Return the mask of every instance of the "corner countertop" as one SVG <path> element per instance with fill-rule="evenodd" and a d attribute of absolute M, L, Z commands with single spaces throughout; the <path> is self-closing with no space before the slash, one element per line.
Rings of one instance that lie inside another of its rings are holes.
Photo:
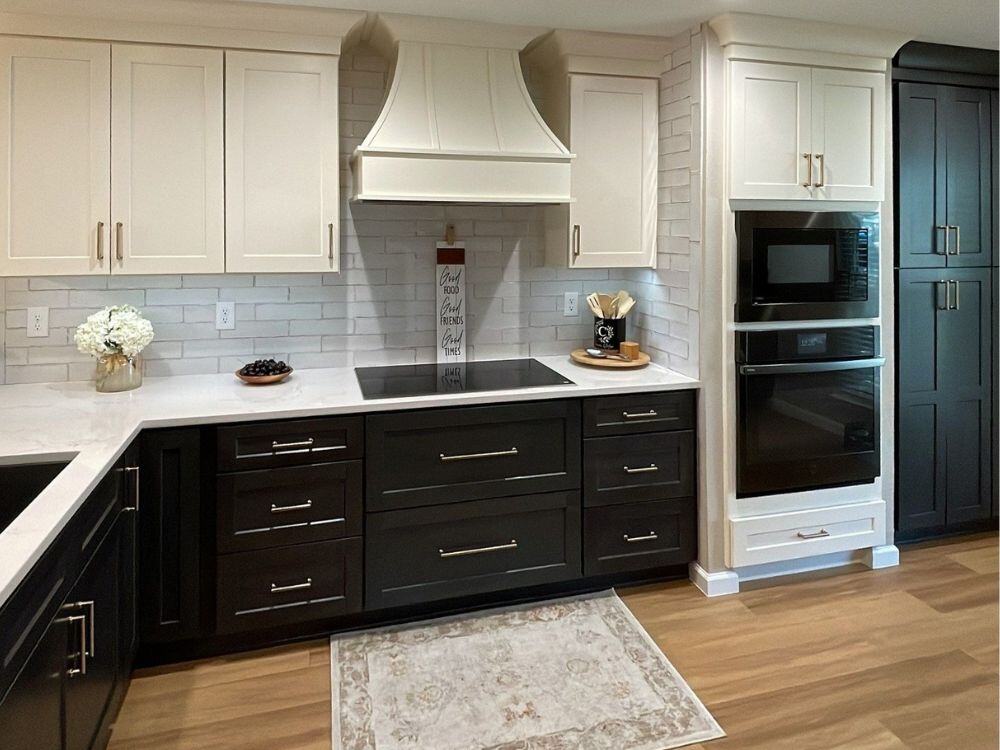
<path fill-rule="evenodd" d="M 140 430 L 147 428 L 481 404 L 698 388 L 699 381 L 653 364 L 638 370 L 601 369 L 573 363 L 567 356 L 536 357 L 537 360 L 573 381 L 574 385 L 366 400 L 362 397 L 353 368 L 299 370 L 280 386 L 249 387 L 228 374 L 148 378 L 140 389 L 120 394 L 98 394 L 90 382 L 79 382 L 0 386 L 0 465 L 72 459 L 69 464 L 0 535 L 0 607 Z"/>

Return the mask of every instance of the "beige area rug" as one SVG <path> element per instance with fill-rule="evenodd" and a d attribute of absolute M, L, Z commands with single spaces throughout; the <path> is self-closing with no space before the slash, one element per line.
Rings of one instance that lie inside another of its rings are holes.
<path fill-rule="evenodd" d="M 331 638 L 333 750 L 665 750 L 724 736 L 722 729 L 619 598 L 612 592 L 501 609 Z"/>

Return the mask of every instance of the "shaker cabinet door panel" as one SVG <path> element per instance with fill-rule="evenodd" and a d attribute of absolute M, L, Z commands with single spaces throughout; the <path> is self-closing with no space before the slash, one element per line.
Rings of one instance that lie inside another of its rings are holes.
<path fill-rule="evenodd" d="M 826 200 L 854 200 L 881 201 L 884 196 L 885 76 L 881 74 L 846 70 L 814 68 L 812 72 L 812 125 L 811 150 L 814 160 L 814 197 Z"/>
<path fill-rule="evenodd" d="M 800 66 L 736 61 L 730 65 L 730 163 L 730 198 L 810 199 L 812 195 L 807 184 L 811 184 L 806 153 L 810 152 L 809 141 L 812 131 L 811 68 Z"/>
<path fill-rule="evenodd" d="M 952 227 L 951 246 L 952 254 L 948 259 L 948 266 L 986 266 L 991 264 L 992 244 L 990 101 L 989 90 L 948 87 L 947 121 L 945 126 L 947 143 L 946 150 L 947 175 L 946 198 L 946 224 Z"/>
<path fill-rule="evenodd" d="M 339 230 L 338 57 L 245 52 L 226 52 L 226 270 L 242 272 L 310 272 L 339 270 Z"/>
<path fill-rule="evenodd" d="M 218 273 L 224 270 L 223 106 L 223 52 L 179 47 L 115 44 L 112 51 L 112 265 L 112 273 Z"/>
<path fill-rule="evenodd" d="M 570 144 L 576 155 L 572 165 L 572 194 L 575 201 L 569 205 L 570 267 L 651 267 L 655 265 L 658 143 L 658 82 L 653 79 L 582 75 L 570 75 Z"/>
<path fill-rule="evenodd" d="M 0 276 L 104 274 L 109 269 L 108 234 L 110 195 L 110 47 L 109 43 L 6 37 L 0 39 L 0 244 Z"/>

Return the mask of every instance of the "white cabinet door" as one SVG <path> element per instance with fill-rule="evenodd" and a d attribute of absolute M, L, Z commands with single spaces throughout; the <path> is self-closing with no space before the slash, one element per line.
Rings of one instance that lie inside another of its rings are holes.
<path fill-rule="evenodd" d="M 110 196 L 110 45 L 106 43 L 20 38 L 0 38 L 0 257 L 0 275 L 97 274 L 108 272 L 108 232 Z"/>
<path fill-rule="evenodd" d="M 226 271 L 255 272 L 306 272 L 339 270 L 338 57 L 272 53 L 226 52 Z"/>
<path fill-rule="evenodd" d="M 801 66 L 735 61 L 730 66 L 730 198 L 808 199 L 812 198 L 808 176 L 808 161 L 811 113 L 810 100 L 811 68 Z"/>
<path fill-rule="evenodd" d="M 658 118 L 658 82 L 653 79 L 582 75 L 570 75 L 570 148 L 575 154 L 571 169 L 571 191 L 574 202 L 569 205 L 568 237 L 570 266 L 578 268 L 607 267 L 654 267 L 656 257 Z"/>
<path fill-rule="evenodd" d="M 112 51 L 112 273 L 152 274 L 163 273 L 211 273 L 224 271 L 223 98 L 223 52 L 180 47 L 115 44 Z"/>
<path fill-rule="evenodd" d="M 885 77 L 880 73 L 815 68 L 812 72 L 812 132 L 811 147 L 816 165 L 814 173 L 815 197 L 819 199 L 881 201 L 884 197 Z"/>

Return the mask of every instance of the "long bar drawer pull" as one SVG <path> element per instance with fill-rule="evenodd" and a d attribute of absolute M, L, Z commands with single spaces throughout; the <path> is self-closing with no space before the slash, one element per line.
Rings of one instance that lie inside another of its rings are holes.
<path fill-rule="evenodd" d="M 293 511 L 306 510 L 310 509 L 313 504 L 312 500 L 307 500 L 306 502 L 298 504 L 281 506 L 271 503 L 271 513 L 280 513 Z"/>
<path fill-rule="evenodd" d="M 439 454 L 440 461 L 444 462 L 484 458 L 491 458 L 518 455 L 519 452 L 516 446 L 509 449 L 505 450 L 466 454 L 455 454 L 449 455 L 443 453 Z"/>
<path fill-rule="evenodd" d="M 305 440 L 283 443 L 276 441 L 272 441 L 272 451 L 278 452 L 279 451 L 293 449 L 310 449 L 315 442 L 313 438 L 309 438 Z"/>
<path fill-rule="evenodd" d="M 512 539 L 509 543 L 495 545 L 475 548 L 460 549 L 447 551 L 443 549 L 439 549 L 439 557 L 444 558 L 458 557 L 514 549 L 518 548 L 518 543 L 516 539 Z"/>
<path fill-rule="evenodd" d="M 658 414 L 655 410 L 651 409 L 645 412 L 640 412 L 636 413 L 625 411 L 622 412 L 622 416 L 626 419 L 632 419 L 656 417 Z"/>
<path fill-rule="evenodd" d="M 830 532 L 825 529 L 821 528 L 818 532 L 810 533 L 797 532 L 797 536 L 802 539 L 810 539 L 821 538 L 830 536 Z"/>
<path fill-rule="evenodd" d="M 659 467 L 655 464 L 651 464 L 644 467 L 638 467 L 634 468 L 627 466 L 623 467 L 624 471 L 629 474 L 655 472 L 659 471 Z"/>
<path fill-rule="evenodd" d="M 302 583 L 279 586 L 272 582 L 270 585 L 270 593 L 274 594 L 309 589 L 312 585 L 312 578 L 310 576 Z"/>
<path fill-rule="evenodd" d="M 658 539 L 658 533 L 651 531 L 647 535 L 632 537 L 627 534 L 623 534 L 624 541 L 628 543 L 633 543 L 646 541 L 650 541 Z"/>

